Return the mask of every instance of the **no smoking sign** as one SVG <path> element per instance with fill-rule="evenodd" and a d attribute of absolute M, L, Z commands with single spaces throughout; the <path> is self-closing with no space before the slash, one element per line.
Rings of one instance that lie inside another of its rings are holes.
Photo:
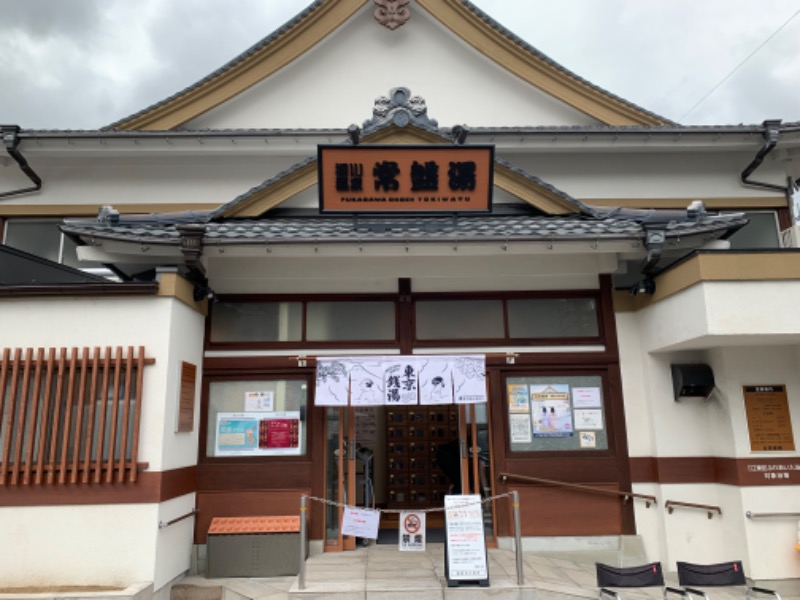
<path fill-rule="evenodd" d="M 399 538 L 398 542 L 400 551 L 425 551 L 425 513 L 413 512 L 401 512 L 399 522 Z"/>

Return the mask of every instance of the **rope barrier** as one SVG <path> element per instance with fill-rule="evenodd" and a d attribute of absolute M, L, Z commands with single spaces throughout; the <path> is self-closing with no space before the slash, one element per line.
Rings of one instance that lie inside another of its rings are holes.
<path fill-rule="evenodd" d="M 309 495 L 303 496 L 309 500 L 316 501 L 326 505 L 338 508 L 356 508 L 388 514 L 398 514 L 406 512 L 428 513 L 443 512 L 447 509 L 443 506 L 439 507 L 416 509 L 411 508 L 397 509 L 384 509 L 365 507 L 359 507 Z M 512 497 L 513 492 L 508 492 L 485 498 L 478 501 L 472 501 L 459 505 L 459 508 L 487 503 L 505 497 Z"/>

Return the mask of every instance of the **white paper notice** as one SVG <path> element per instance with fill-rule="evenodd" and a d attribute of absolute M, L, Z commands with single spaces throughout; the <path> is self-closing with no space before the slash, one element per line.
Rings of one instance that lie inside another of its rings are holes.
<path fill-rule="evenodd" d="M 603 425 L 602 410 L 598 409 L 582 409 L 580 410 L 575 410 L 574 414 L 575 430 L 603 430 Z"/>
<path fill-rule="evenodd" d="M 383 364 L 379 362 L 365 362 L 354 364 L 350 370 L 351 392 L 351 406 L 379 406 L 383 404 L 383 395 L 384 391 L 383 382 Z"/>
<path fill-rule="evenodd" d="M 580 448 L 596 448 L 596 433 L 592 431 L 584 431 L 579 432 Z"/>
<path fill-rule="evenodd" d="M 250 391 L 245 393 L 245 412 L 270 412 L 274 411 L 274 391 Z"/>
<path fill-rule="evenodd" d="M 342 534 L 368 539 L 377 539 L 378 535 L 380 516 L 380 511 L 346 506 L 343 511 Z"/>
<path fill-rule="evenodd" d="M 445 500 L 448 579 L 460 581 L 467 580 L 481 580 L 488 579 L 488 572 L 484 534 L 484 527 L 480 495 L 446 495 Z"/>
<path fill-rule="evenodd" d="M 421 405 L 431 405 L 452 404 L 453 398 L 451 367 L 450 361 L 446 359 L 428 358 L 427 357 L 422 360 L 419 372 L 420 402 Z"/>
<path fill-rule="evenodd" d="M 346 360 L 338 358 L 324 359 L 320 358 L 317 362 L 315 406 L 347 406 L 349 390 L 349 366 Z"/>
<path fill-rule="evenodd" d="M 512 443 L 528 443 L 532 442 L 532 426 L 530 418 L 528 414 L 510 414 L 510 435 Z"/>
<path fill-rule="evenodd" d="M 572 387 L 572 398 L 573 408 L 589 408 L 600 407 L 602 406 L 601 401 L 600 389 L 595 387 L 590 387 L 582 388 Z"/>
<path fill-rule="evenodd" d="M 461 356 L 454 359 L 453 377 L 454 399 L 456 404 L 487 403 L 485 356 Z"/>

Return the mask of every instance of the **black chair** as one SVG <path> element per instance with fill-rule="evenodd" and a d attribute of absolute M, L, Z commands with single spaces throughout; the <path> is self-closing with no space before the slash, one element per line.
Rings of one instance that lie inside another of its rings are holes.
<path fill-rule="evenodd" d="M 749 599 L 754 593 L 769 595 L 781 600 L 780 594 L 772 590 L 758 587 L 748 586 L 741 560 L 721 563 L 704 565 L 685 562 L 676 562 L 677 567 L 679 584 L 687 593 L 703 596 L 706 600 L 710 597 L 698 587 L 745 587 L 745 598 Z"/>
<path fill-rule="evenodd" d="M 609 588 L 631 588 L 662 587 L 662 597 L 666 598 L 668 593 L 673 593 L 685 597 L 689 595 L 682 590 L 665 586 L 662 569 L 660 562 L 628 567 L 615 567 L 596 562 L 596 574 L 599 591 L 598 600 L 602 600 L 604 595 L 620 600 L 619 593 Z"/>

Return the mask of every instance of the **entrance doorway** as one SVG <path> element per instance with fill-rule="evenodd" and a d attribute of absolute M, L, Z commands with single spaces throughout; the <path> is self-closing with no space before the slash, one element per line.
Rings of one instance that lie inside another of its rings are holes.
<path fill-rule="evenodd" d="M 492 496 L 491 444 L 487 405 L 394 406 L 326 408 L 326 473 L 325 548 L 329 552 L 356 548 L 356 540 L 341 533 L 342 504 L 381 509 L 381 540 L 396 540 L 400 511 L 424 511 L 430 540 L 443 538 L 445 496 L 449 494 L 474 494 L 482 497 L 487 541 L 492 544 L 495 539 L 493 503 L 487 500 Z"/>

